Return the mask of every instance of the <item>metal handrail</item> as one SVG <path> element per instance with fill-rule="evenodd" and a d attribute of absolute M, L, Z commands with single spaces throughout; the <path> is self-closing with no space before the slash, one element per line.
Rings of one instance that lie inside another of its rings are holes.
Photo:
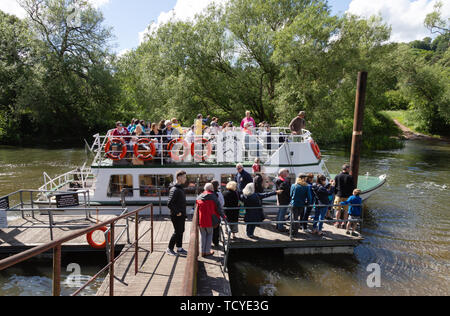
<path fill-rule="evenodd" d="M 274 128 L 271 130 L 278 131 L 278 134 L 270 132 L 270 135 L 264 134 L 267 130 L 263 128 L 261 129 L 257 128 L 253 131 L 257 131 L 254 135 L 249 135 L 239 129 L 231 132 L 236 133 L 241 133 L 246 136 L 242 138 L 243 153 L 254 158 L 258 157 L 263 160 L 269 160 L 275 152 L 281 148 L 284 143 L 288 142 L 297 141 L 305 143 L 311 141 L 311 134 L 308 130 L 303 130 L 302 135 L 297 135 L 289 134 L 290 130 L 287 128 Z M 123 139 L 128 147 L 132 146 L 140 139 L 150 139 L 155 140 L 158 145 L 157 152 L 157 156 L 153 159 L 164 165 L 168 157 L 170 152 L 166 147 L 171 140 L 182 138 L 186 138 L 185 131 L 182 134 L 176 133 L 172 135 L 147 135 L 145 134 L 137 136 L 130 135 L 124 136 L 112 136 L 112 129 L 105 137 L 98 134 L 94 135 L 95 140 L 91 150 L 96 153 L 94 163 L 101 167 L 105 153 L 105 146 L 108 140 L 113 139 Z M 217 134 L 207 134 L 205 135 L 194 135 L 192 136 L 196 141 L 207 137 L 213 148 L 211 156 L 204 160 L 198 161 L 193 157 L 188 156 L 189 159 L 184 159 L 186 163 L 190 159 L 196 162 L 210 162 L 216 160 Z M 126 161 L 134 159 L 134 154 L 129 157 L 125 157 L 121 160 Z M 132 153 L 133 149 L 127 148 L 127 153 Z M 191 152 L 189 147 L 186 151 Z M 281 132 L 280 130 L 286 131 L 286 133 Z M 280 142 L 281 137 L 284 141 Z M 270 142 L 267 141 L 270 136 Z"/>
<path fill-rule="evenodd" d="M 196 278 L 198 270 L 199 243 L 199 216 L 198 207 L 196 207 L 194 211 L 190 235 L 190 241 L 188 251 L 187 261 L 185 269 L 183 288 L 183 296 L 191 297 L 195 295 L 197 291 L 196 284 L 197 286 Z"/>
<path fill-rule="evenodd" d="M 63 244 L 82 236 L 95 231 L 103 227 L 110 225 L 111 235 L 110 251 L 111 255 L 111 259 L 109 263 L 102 271 L 110 270 L 110 296 L 114 296 L 114 264 L 120 257 L 123 253 L 116 258 L 114 254 L 115 246 L 115 231 L 116 223 L 121 220 L 129 217 L 134 216 L 138 219 L 139 213 L 149 208 L 153 210 L 153 205 L 150 204 L 137 210 L 117 217 L 103 222 L 85 229 L 80 230 L 59 239 L 23 252 L 0 261 L 0 271 L 1 271 L 37 256 L 53 249 L 53 296 L 60 296 L 61 292 L 61 249 Z M 92 279 L 78 291 L 74 293 L 74 296 L 78 294 L 98 277 L 101 274 L 98 274 Z M 137 252 L 139 239 L 135 241 L 135 249 Z M 136 262 L 134 267 L 137 267 L 138 256 L 136 254 L 135 258 Z M 136 220 L 137 232 L 139 220 Z M 137 268 L 135 272 L 137 275 Z"/>
<path fill-rule="evenodd" d="M 231 223 L 226 220 L 228 219 L 222 219 L 221 223 L 221 227 L 224 226 L 226 229 L 226 235 L 221 228 L 221 234 L 223 241 L 223 247 L 225 256 L 223 263 L 224 271 L 228 273 L 228 261 L 231 241 L 231 225 L 241 225 L 245 226 L 252 225 L 286 224 L 290 225 L 289 236 L 293 241 L 293 224 L 304 224 L 325 223 L 329 224 L 338 223 L 360 223 L 360 236 L 362 232 L 362 227 L 364 220 L 364 212 L 361 213 L 361 219 L 353 220 L 348 219 L 346 220 L 313 220 L 303 221 L 299 220 L 295 221 L 293 219 L 293 205 L 283 206 L 274 206 L 248 207 L 243 206 L 234 208 L 223 208 L 223 211 L 230 210 L 255 210 L 274 209 L 286 208 L 290 209 L 290 220 L 284 221 L 274 221 L 252 222 L 243 222 Z M 363 204 L 355 204 L 343 205 L 337 204 L 339 205 L 304 205 L 305 209 L 309 207 L 313 210 L 317 208 L 333 208 L 346 206 L 363 207 Z"/>

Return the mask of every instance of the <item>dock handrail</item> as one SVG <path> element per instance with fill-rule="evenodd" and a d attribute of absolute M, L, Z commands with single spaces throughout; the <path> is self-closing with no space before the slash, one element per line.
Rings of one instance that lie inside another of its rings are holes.
<path fill-rule="evenodd" d="M 150 204 L 135 211 L 128 213 L 122 215 L 87 228 L 75 232 L 59 239 L 23 252 L 0 261 L 0 271 L 4 270 L 8 268 L 30 259 L 53 249 L 53 296 L 60 296 L 61 292 L 61 253 L 62 245 L 72 240 L 92 232 L 109 225 L 111 238 L 110 249 L 110 259 L 108 264 L 96 275 L 92 278 L 72 295 L 73 296 L 77 295 L 90 284 L 94 281 L 104 272 L 109 268 L 110 278 L 110 284 L 109 286 L 110 296 L 114 296 L 114 264 L 125 252 L 116 257 L 114 253 L 115 247 L 115 228 L 118 221 L 134 216 L 136 221 L 136 240 L 131 246 L 135 245 L 135 273 L 138 274 L 138 245 L 139 241 L 147 232 L 138 239 L 139 217 L 139 213 L 150 208 L 152 215 L 153 213 L 153 205 Z M 153 231 L 153 220 L 151 229 Z"/>
<path fill-rule="evenodd" d="M 199 254 L 199 218 L 198 207 L 195 207 L 190 234 L 190 240 L 189 244 L 187 260 L 184 277 L 183 292 L 183 296 L 191 297 L 196 295 L 197 289 L 198 258 Z"/>

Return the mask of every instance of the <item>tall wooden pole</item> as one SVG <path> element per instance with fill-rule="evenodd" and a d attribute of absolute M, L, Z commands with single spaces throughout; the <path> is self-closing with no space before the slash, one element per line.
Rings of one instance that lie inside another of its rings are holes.
<path fill-rule="evenodd" d="M 351 158 L 350 165 L 351 163 L 351 173 L 354 179 L 355 185 L 357 188 L 358 183 L 360 159 L 363 131 L 362 132 L 363 126 L 364 116 L 366 95 L 368 72 L 359 72 L 358 77 L 356 99 L 355 108 L 354 123 L 352 143 Z"/>

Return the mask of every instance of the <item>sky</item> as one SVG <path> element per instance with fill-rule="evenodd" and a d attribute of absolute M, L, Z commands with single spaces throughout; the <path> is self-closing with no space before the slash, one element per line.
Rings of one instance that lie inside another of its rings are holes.
<path fill-rule="evenodd" d="M 113 42 L 114 50 L 120 54 L 137 47 L 144 37 L 146 31 L 149 26 L 154 29 L 174 16 L 178 19 L 186 20 L 191 19 L 197 13 L 201 12 L 209 4 L 214 1 L 222 3 L 228 0 L 87 0 L 103 12 L 105 19 L 105 25 L 112 27 L 116 38 Z M 393 31 L 391 41 L 400 42 L 407 42 L 418 39 L 422 39 L 430 34 L 423 24 L 426 15 L 433 11 L 434 4 L 439 0 L 328 0 L 334 14 L 341 14 L 348 12 L 367 17 L 373 15 L 381 14 L 385 22 L 392 26 Z M 17 4 L 17 0 L 0 0 L 0 10 L 23 18 L 25 14 L 22 8 Z M 444 0 L 444 7 L 442 11 L 445 18 L 450 18 L 450 1 Z"/>

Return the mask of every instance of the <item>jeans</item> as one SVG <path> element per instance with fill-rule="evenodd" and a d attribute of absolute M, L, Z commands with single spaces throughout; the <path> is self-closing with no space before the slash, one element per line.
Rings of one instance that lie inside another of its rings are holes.
<path fill-rule="evenodd" d="M 174 229 L 174 233 L 171 238 L 169 244 L 169 249 L 173 251 L 176 244 L 177 248 L 182 248 L 183 244 L 183 236 L 185 229 L 185 222 L 186 218 L 183 216 L 172 216 L 171 218 L 173 225 Z"/>
<path fill-rule="evenodd" d="M 301 215 L 301 221 L 303 221 L 307 222 L 309 219 L 310 213 L 311 215 L 312 207 L 306 207 L 304 212 L 303 215 L 302 217 Z M 305 231 L 308 227 L 308 225 L 309 224 L 306 223 L 302 224 L 302 225 Z"/>
<path fill-rule="evenodd" d="M 319 229 L 320 232 L 321 230 L 322 232 L 324 223 L 322 222 L 319 223 L 319 221 L 324 221 L 328 210 L 328 207 L 324 207 L 316 209 L 314 221 L 313 229 L 316 229 L 318 225 Z"/>
<path fill-rule="evenodd" d="M 253 236 L 256 228 L 256 225 L 247 225 L 247 235 L 248 237 Z"/>
<path fill-rule="evenodd" d="M 201 242 L 201 253 L 204 254 L 209 254 L 211 251 L 211 247 L 213 236 L 213 228 L 211 227 L 209 228 L 200 228 Z"/>
<path fill-rule="evenodd" d="M 304 217 L 305 209 L 304 205 L 303 207 L 293 207 L 292 210 L 292 216 L 293 216 L 292 220 L 294 221 L 298 221 L 299 219 Z M 294 236 L 297 235 L 299 227 L 300 227 L 298 223 L 294 223 L 292 226 L 292 232 Z"/>
<path fill-rule="evenodd" d="M 278 213 L 277 220 L 278 221 L 284 221 L 286 220 L 286 216 L 288 209 L 289 208 L 280 208 Z M 282 230 L 284 228 L 284 224 L 277 224 L 277 228 L 278 230 Z"/>

